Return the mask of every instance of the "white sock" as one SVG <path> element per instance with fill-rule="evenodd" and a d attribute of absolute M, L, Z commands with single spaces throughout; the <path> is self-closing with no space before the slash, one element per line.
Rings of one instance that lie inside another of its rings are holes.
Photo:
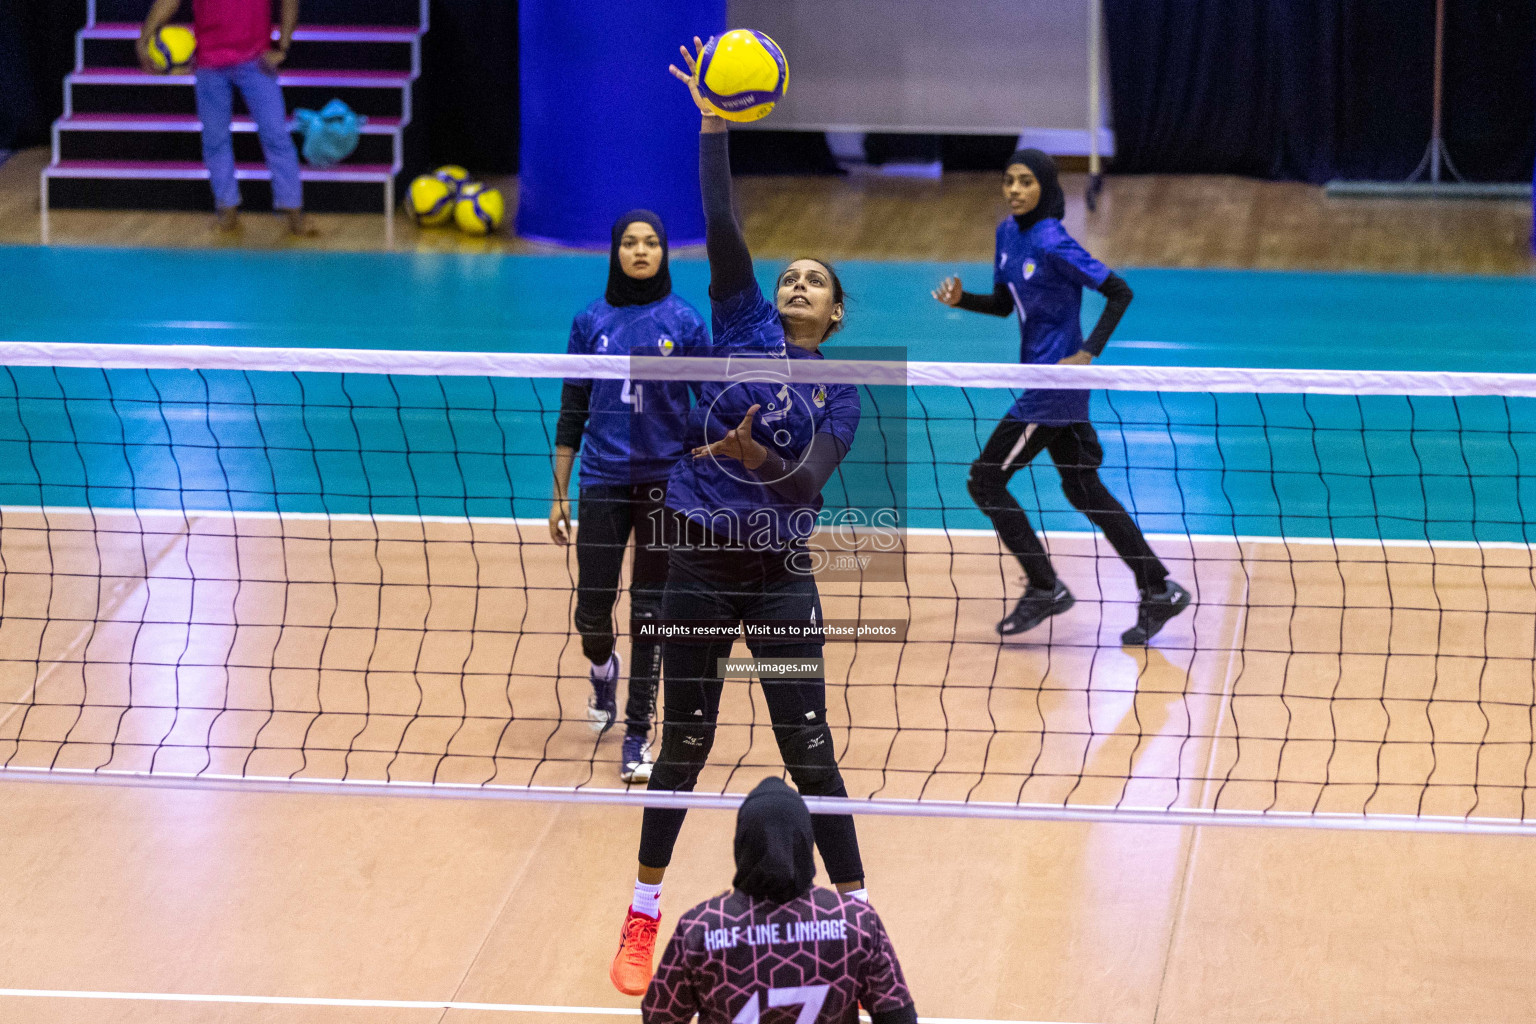
<path fill-rule="evenodd" d="M 651 885 L 637 881 L 634 887 L 634 893 L 632 901 L 632 909 L 647 916 L 660 919 L 659 901 L 662 887 L 660 883 Z"/>
<path fill-rule="evenodd" d="M 869 903 L 869 896 L 867 887 L 848 891 L 842 894 L 843 895 L 867 904 Z"/>
<path fill-rule="evenodd" d="M 601 665 L 593 664 L 590 675 L 594 678 L 610 681 L 616 678 L 618 665 L 616 654 L 611 654 L 609 659 Z"/>

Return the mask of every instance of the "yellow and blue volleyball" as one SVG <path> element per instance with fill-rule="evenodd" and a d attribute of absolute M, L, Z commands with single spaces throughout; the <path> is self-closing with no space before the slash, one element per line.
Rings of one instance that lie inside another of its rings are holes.
<path fill-rule="evenodd" d="M 697 70 L 700 96 L 722 117 L 737 122 L 755 121 L 768 115 L 785 93 L 788 75 L 786 58 L 778 45 L 764 33 L 753 30 L 738 29 L 710 39 L 702 51 Z"/>
<path fill-rule="evenodd" d="M 505 203 L 501 192 L 493 188 L 487 188 L 477 183 L 471 183 L 464 187 L 454 208 L 454 218 L 461 230 L 472 235 L 484 235 L 497 230 L 501 227 L 505 216 Z"/>
<path fill-rule="evenodd" d="M 179 73 L 189 70 L 196 52 L 196 37 L 191 29 L 178 25 L 169 25 L 158 29 L 150 39 L 148 49 L 150 60 L 155 69 L 161 73 Z"/>
<path fill-rule="evenodd" d="M 458 198 L 458 189 L 436 175 L 421 175 L 413 180 L 407 190 L 405 206 L 408 213 L 415 222 L 423 226 L 439 226 L 445 224 L 453 217 L 455 204 Z"/>
<path fill-rule="evenodd" d="M 457 165 L 445 165 L 432 172 L 432 176 L 438 178 L 451 189 L 456 199 L 462 188 L 470 182 L 470 173 L 464 168 Z"/>

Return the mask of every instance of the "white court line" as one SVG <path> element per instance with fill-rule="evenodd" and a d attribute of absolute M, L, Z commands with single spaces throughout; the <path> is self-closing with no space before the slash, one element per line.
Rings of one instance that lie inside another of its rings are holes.
<path fill-rule="evenodd" d="M 536 1013 L 577 1016 L 640 1016 L 639 1008 L 595 1007 L 441 1001 L 259 996 L 25 989 L 0 989 L 0 998 L 30 998 L 197 1003 L 333 1007 L 348 1008 L 437 1009 L 511 1013 Z M 1059 1024 L 1054 1022 L 992 1019 L 918 1017 L 919 1024 Z"/>
<path fill-rule="evenodd" d="M 18 514 L 183 519 L 219 519 L 265 521 L 313 521 L 401 523 L 535 527 L 547 527 L 547 518 L 353 513 L 320 513 L 188 508 L 184 509 L 17 505 L 0 505 L 0 515 Z M 1147 532 L 1146 539 L 1159 542 L 1187 542 L 1193 544 L 1267 544 L 1309 546 L 1443 549 L 1450 550 L 1530 550 L 1533 545 L 1516 541 L 1477 541 L 1324 536 L 1171 533 Z M 993 538 L 997 535 L 992 528 L 926 527 L 901 527 L 898 533 L 916 536 Z M 1101 536 L 1094 531 L 1040 530 L 1036 532 L 1048 541 L 1052 539 L 1079 541 Z M 526 543 L 544 543 L 538 537 Z"/>

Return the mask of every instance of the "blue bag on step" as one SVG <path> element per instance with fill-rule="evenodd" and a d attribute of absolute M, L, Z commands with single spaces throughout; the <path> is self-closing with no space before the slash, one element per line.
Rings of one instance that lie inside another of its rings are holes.
<path fill-rule="evenodd" d="M 318 112 L 302 108 L 295 110 L 295 120 L 304 137 L 302 155 L 310 165 L 323 168 L 334 166 L 352 154 L 358 146 L 360 128 L 368 119 L 356 113 L 341 99 L 332 99 Z"/>

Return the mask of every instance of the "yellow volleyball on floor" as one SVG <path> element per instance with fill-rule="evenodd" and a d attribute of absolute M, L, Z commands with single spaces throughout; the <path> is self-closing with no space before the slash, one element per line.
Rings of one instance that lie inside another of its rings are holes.
<path fill-rule="evenodd" d="M 456 197 L 461 189 L 470 182 L 470 174 L 467 169 L 457 165 L 445 165 L 433 171 L 432 175 L 448 185 Z"/>
<path fill-rule="evenodd" d="M 191 29 L 178 25 L 162 26 L 151 37 L 148 48 L 150 60 L 155 69 L 161 73 L 180 73 L 189 69 L 196 53 L 196 37 Z"/>
<path fill-rule="evenodd" d="M 487 188 L 477 183 L 465 185 L 454 208 L 454 218 L 459 227 L 468 234 L 484 235 L 499 229 L 505 218 L 505 203 L 501 192 L 493 188 Z"/>
<path fill-rule="evenodd" d="M 408 187 L 405 205 L 408 213 L 415 222 L 423 226 L 438 226 L 446 224 L 454 215 L 454 206 L 457 199 L 457 189 L 435 174 L 418 176 Z"/>
<path fill-rule="evenodd" d="M 737 122 L 755 121 L 768 115 L 785 92 L 788 75 L 786 58 L 778 45 L 766 34 L 752 30 L 738 29 L 710 39 L 702 51 L 697 70 L 700 96 L 722 117 Z"/>

